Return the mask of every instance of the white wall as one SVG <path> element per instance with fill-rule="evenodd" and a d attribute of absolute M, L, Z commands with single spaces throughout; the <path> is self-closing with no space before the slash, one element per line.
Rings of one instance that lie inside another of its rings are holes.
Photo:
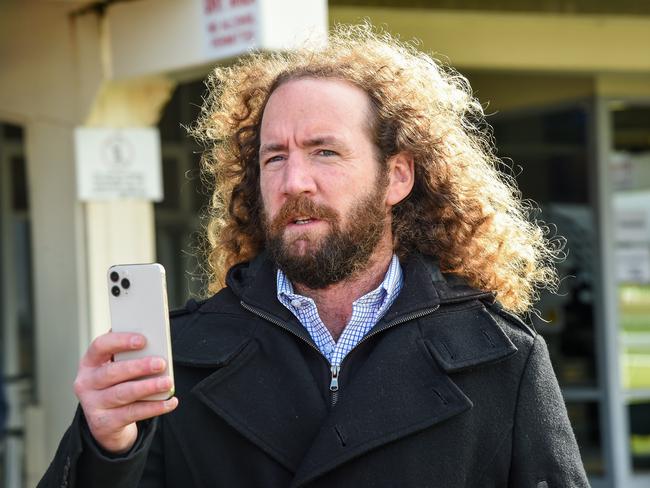
<path fill-rule="evenodd" d="M 114 62 L 112 68 L 114 78 L 138 76 L 152 73 L 185 71 L 193 67 L 207 71 L 211 65 L 218 61 L 206 46 L 204 34 L 203 0 L 140 0 L 136 2 L 116 3 L 109 11 L 110 47 Z M 268 50 L 289 48 L 309 38 L 325 38 L 327 31 L 327 0 L 253 0 L 252 4 L 257 14 L 259 35 L 254 44 L 256 48 Z"/>
<path fill-rule="evenodd" d="M 98 57 L 98 23 L 93 19 L 88 17 L 74 21 L 68 18 L 69 4 L 42 2 L 35 9 L 33 3 L 8 0 L 0 3 L 0 118 L 25 122 L 31 120 L 46 119 L 56 123 L 75 124 L 92 101 L 101 76 Z"/>

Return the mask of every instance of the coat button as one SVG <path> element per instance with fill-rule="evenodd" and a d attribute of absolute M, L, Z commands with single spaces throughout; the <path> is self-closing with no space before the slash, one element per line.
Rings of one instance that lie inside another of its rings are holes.
<path fill-rule="evenodd" d="M 66 459 L 63 469 L 63 477 L 62 481 L 61 488 L 66 488 L 68 485 L 68 480 L 71 462 L 69 456 L 67 456 Z"/>

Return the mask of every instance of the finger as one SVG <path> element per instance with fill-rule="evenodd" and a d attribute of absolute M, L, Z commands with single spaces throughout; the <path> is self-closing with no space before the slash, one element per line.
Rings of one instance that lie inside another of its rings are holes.
<path fill-rule="evenodd" d="M 163 372 L 166 366 L 164 359 L 159 357 L 148 357 L 138 359 L 104 363 L 102 366 L 93 370 L 90 376 L 90 386 L 94 389 L 101 390 L 120 383 L 146 376 Z"/>
<path fill-rule="evenodd" d="M 129 381 L 115 385 L 100 392 L 98 404 L 99 408 L 116 408 L 141 401 L 150 396 L 156 394 L 169 391 L 173 385 L 172 379 L 168 376 L 160 377 L 134 381 Z"/>
<path fill-rule="evenodd" d="M 135 422 L 147 419 L 167 413 L 175 409 L 178 404 L 178 400 L 175 396 L 169 399 L 162 401 L 142 401 L 116 408 L 104 410 L 98 410 L 90 414 L 86 414 L 86 418 L 92 431 L 99 435 L 106 435 L 112 432 L 116 432 Z"/>
<path fill-rule="evenodd" d="M 163 401 L 144 401 L 130 404 L 113 410 L 119 423 L 125 425 L 168 413 L 175 409 L 178 405 L 178 400 L 176 396 Z"/>
<path fill-rule="evenodd" d="M 146 339 L 142 334 L 123 332 L 118 333 L 110 332 L 99 336 L 93 340 L 82 360 L 82 365 L 93 367 L 99 366 L 110 360 L 112 355 L 118 352 L 141 349 L 144 347 Z"/>

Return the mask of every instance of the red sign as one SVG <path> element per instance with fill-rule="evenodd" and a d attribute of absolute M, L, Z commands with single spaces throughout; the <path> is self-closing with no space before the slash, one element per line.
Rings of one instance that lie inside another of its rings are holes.
<path fill-rule="evenodd" d="M 255 47 L 258 36 L 258 6 L 256 0 L 203 0 L 204 31 L 208 56 L 213 59 L 219 59 L 234 56 L 245 53 L 250 49 Z"/>

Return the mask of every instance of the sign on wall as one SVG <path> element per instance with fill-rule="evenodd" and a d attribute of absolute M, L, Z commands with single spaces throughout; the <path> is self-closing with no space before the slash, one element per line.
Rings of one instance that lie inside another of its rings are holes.
<path fill-rule="evenodd" d="M 114 2 L 109 10 L 109 38 L 113 75 L 114 79 L 126 79 L 162 73 L 180 73 L 189 70 L 188 74 L 195 77 L 197 72 L 207 73 L 216 62 L 241 55 L 253 50 L 284 50 L 303 45 L 307 41 L 312 42 L 326 39 L 328 30 L 327 10 L 328 0 L 140 0 L 131 2 Z"/>
<path fill-rule="evenodd" d="M 627 283 L 646 284 L 650 282 L 650 250 L 648 247 L 635 246 L 631 247 L 618 247 L 615 251 L 617 278 L 620 283 Z"/>
<path fill-rule="evenodd" d="M 85 201 L 129 198 L 161 201 L 163 197 L 162 185 L 161 156 L 159 131 L 155 128 L 126 128 L 122 129 L 106 128 L 76 128 L 74 133 L 78 199 Z"/>
<path fill-rule="evenodd" d="M 250 49 L 256 47 L 259 42 L 259 15 L 258 2 L 254 0 L 203 0 L 203 8 L 202 17 L 206 55 L 208 59 L 222 59 L 246 53 Z"/>

